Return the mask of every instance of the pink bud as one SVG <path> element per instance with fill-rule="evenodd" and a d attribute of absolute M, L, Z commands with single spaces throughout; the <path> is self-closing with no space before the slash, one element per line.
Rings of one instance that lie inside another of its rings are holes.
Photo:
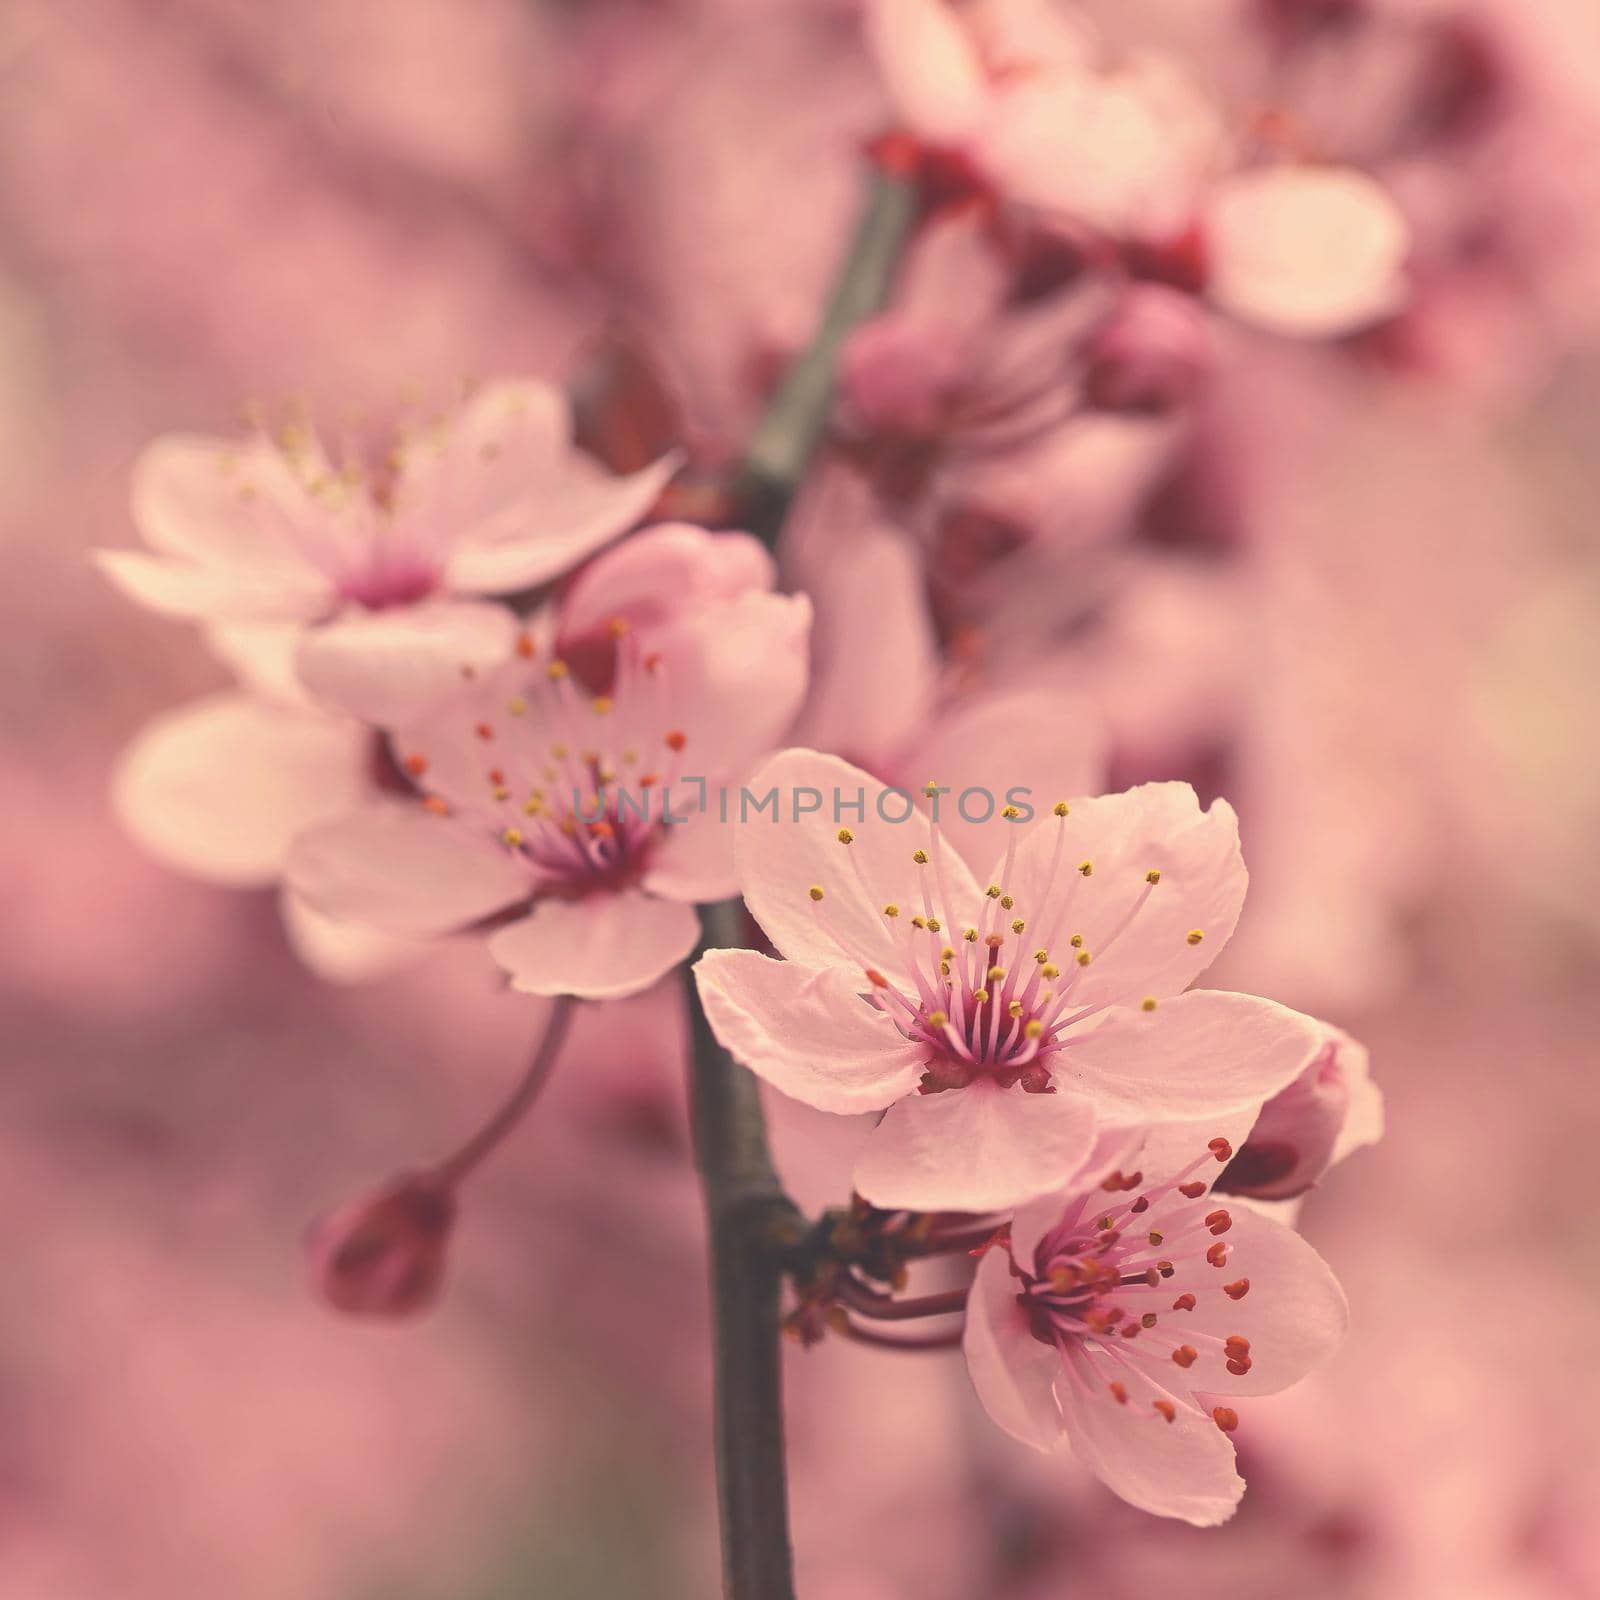
<path fill-rule="evenodd" d="M 1156 285 L 1144 285 L 1129 291 L 1086 343 L 1084 387 L 1086 402 L 1100 411 L 1126 415 L 1160 416 L 1171 412 L 1192 399 L 1208 379 L 1213 365 L 1212 337 L 1205 312 L 1189 295 Z"/>
<path fill-rule="evenodd" d="M 910 318 L 890 315 L 868 321 L 855 330 L 841 352 L 839 375 L 841 398 L 856 418 L 870 429 L 899 433 L 924 434 L 937 431 L 945 405 L 963 375 L 962 352 L 934 326 Z"/>
<path fill-rule="evenodd" d="M 435 1174 L 405 1174 L 381 1189 L 327 1215 L 311 1226 L 306 1242 L 308 1270 L 315 1292 L 335 1309 L 355 1315 L 397 1317 L 422 1311 L 436 1299 L 443 1279 L 447 1246 L 457 1210 L 453 1189 Z"/>
<path fill-rule="evenodd" d="M 1349 1069 L 1341 1053 L 1357 1048 L 1341 1036 L 1334 1036 L 1302 1074 L 1265 1104 L 1247 1139 L 1215 1185 L 1215 1191 L 1271 1200 L 1289 1199 L 1306 1192 L 1328 1168 L 1351 1108 L 1352 1092 Z"/>

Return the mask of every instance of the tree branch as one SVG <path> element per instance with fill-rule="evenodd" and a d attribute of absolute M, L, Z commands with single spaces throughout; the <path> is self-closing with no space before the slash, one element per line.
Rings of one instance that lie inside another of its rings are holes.
<path fill-rule="evenodd" d="M 900 255 L 917 216 L 916 189 L 903 180 L 876 171 L 846 259 L 813 339 L 787 372 L 750 442 L 736 495 L 743 525 L 770 546 L 775 545 L 789 506 L 804 477 L 826 424 L 834 390 L 835 364 L 843 342 L 854 327 L 880 310 L 886 299 Z"/>
<path fill-rule="evenodd" d="M 756 1079 L 728 1056 L 710 1030 L 687 970 L 692 1034 L 690 1101 L 695 1148 L 707 1213 L 714 1327 L 715 1435 L 726 1600 L 792 1600 L 794 1593 L 787 1513 L 779 1322 L 783 1252 L 804 1224 L 784 1192 L 770 1160 Z M 702 949 L 743 945 L 740 902 L 733 900 L 702 909 Z"/>

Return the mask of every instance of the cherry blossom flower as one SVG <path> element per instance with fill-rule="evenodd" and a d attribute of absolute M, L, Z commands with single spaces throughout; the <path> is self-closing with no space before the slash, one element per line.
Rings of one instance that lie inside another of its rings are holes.
<path fill-rule="evenodd" d="M 1208 1526 L 1227 1520 L 1243 1492 L 1229 1436 L 1240 1425 L 1236 1399 L 1282 1391 L 1328 1357 L 1344 1337 L 1349 1314 L 1338 1282 L 1314 1250 L 1293 1229 L 1246 1209 L 1218 1205 L 1205 1176 L 1233 1154 L 1226 1138 L 1216 1138 L 1192 1162 L 1153 1182 L 1119 1171 L 1019 1210 L 1006 1241 L 984 1255 L 969 1301 L 964 1346 L 973 1383 L 992 1419 L 1015 1438 L 1040 1450 L 1066 1449 L 1121 1497 L 1149 1512 Z"/>
<path fill-rule="evenodd" d="M 421 789 L 418 797 L 364 810 L 302 833 L 290 851 L 288 874 L 293 888 L 324 913 L 420 938 L 497 920 L 489 951 L 523 992 L 607 998 L 641 991 L 691 951 L 698 933 L 694 904 L 728 895 L 736 886 L 725 807 L 727 790 L 781 737 L 804 694 L 810 602 L 772 594 L 772 561 L 751 537 L 668 524 L 645 532 L 591 564 L 562 599 L 532 618 L 511 664 L 463 684 L 452 699 L 394 734 L 400 765 Z"/>
<path fill-rule="evenodd" d="M 670 456 L 631 476 L 612 477 L 571 447 L 567 402 L 554 386 L 527 380 L 494 384 L 474 394 L 455 412 L 400 436 L 381 467 L 333 458 L 315 432 L 300 421 L 238 441 L 174 436 L 151 445 L 135 468 L 132 514 L 152 552 L 99 551 L 100 567 L 137 601 L 166 614 L 210 620 L 289 623 L 300 628 L 296 668 L 314 695 L 367 720 L 386 723 L 414 714 L 454 685 L 461 663 L 487 668 L 508 657 L 517 632 L 514 617 L 481 597 L 528 589 L 565 572 L 641 518 L 677 466 Z"/>
<path fill-rule="evenodd" d="M 903 128 L 918 146 L 917 166 L 967 175 L 968 185 L 1029 209 L 1069 234 L 1098 236 L 1127 270 L 1202 293 L 1223 313 L 1271 332 L 1306 338 L 1333 338 L 1386 319 L 1404 305 L 1409 231 L 1398 207 L 1379 183 L 1354 167 L 1289 163 L 1250 165 L 1243 144 L 1230 136 L 1219 114 L 1173 57 L 1143 52 L 1107 65 L 1089 28 L 1035 4 L 980 4 L 958 11 L 943 0 L 876 0 L 869 12 L 869 37 Z"/>
<path fill-rule="evenodd" d="M 938 821 L 842 760 L 797 748 L 778 755 L 750 780 L 753 792 L 778 791 L 778 817 L 737 829 L 735 855 L 745 902 L 786 961 L 747 951 L 710 951 L 695 969 L 708 1019 L 727 1049 L 776 1089 L 827 1112 L 885 1111 L 855 1165 L 855 1188 L 872 1204 L 921 1210 L 1005 1208 L 1064 1184 L 1089 1158 L 1097 1128 L 1180 1122 L 1256 1105 L 1303 1071 L 1326 1037 L 1313 1020 L 1251 995 L 1185 990 L 1234 930 L 1246 888 L 1234 814 L 1224 801 L 1203 812 L 1187 784 L 1157 784 L 1082 802 L 1031 800 L 1036 817 L 995 815 L 990 873 L 978 879 L 942 841 Z M 944 804 L 978 811 L 982 799 L 943 793 Z M 800 802 L 836 796 L 834 815 Z M 854 808 L 840 827 L 838 797 Z"/>

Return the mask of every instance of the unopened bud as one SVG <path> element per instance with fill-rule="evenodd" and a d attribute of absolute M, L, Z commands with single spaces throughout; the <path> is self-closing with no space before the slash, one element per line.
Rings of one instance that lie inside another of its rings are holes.
<path fill-rule="evenodd" d="M 432 1173 L 404 1174 L 386 1186 L 323 1217 L 309 1229 L 306 1244 L 308 1272 L 316 1294 L 336 1309 L 356 1316 L 397 1317 L 415 1314 L 433 1303 L 442 1284 L 448 1242 L 458 1209 L 452 1187 Z"/>
<path fill-rule="evenodd" d="M 1212 374 L 1214 351 L 1207 314 L 1191 296 L 1159 285 L 1143 285 L 1130 290 L 1088 340 L 1085 352 L 1084 394 L 1088 403 L 1097 410 L 1124 415 L 1159 416 L 1173 412 L 1194 398 Z"/>

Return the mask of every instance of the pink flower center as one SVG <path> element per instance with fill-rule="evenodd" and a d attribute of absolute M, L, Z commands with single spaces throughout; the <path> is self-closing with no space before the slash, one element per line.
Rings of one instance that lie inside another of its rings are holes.
<path fill-rule="evenodd" d="M 344 600 L 374 611 L 415 604 L 433 593 L 439 583 L 437 570 L 420 559 L 402 560 L 392 562 L 376 561 L 366 568 L 346 574 L 339 580 L 339 593 Z"/>
<path fill-rule="evenodd" d="M 1018 1283 L 1017 1298 L 1035 1338 L 1068 1354 L 1073 1348 L 1094 1352 L 1126 1372 L 1108 1384 L 1114 1398 L 1127 1405 L 1134 1377 L 1182 1393 L 1207 1389 L 1207 1372 L 1245 1376 L 1253 1364 L 1251 1340 L 1241 1334 L 1210 1331 L 1227 1323 L 1220 1312 L 1244 1299 L 1252 1287 L 1233 1262 L 1232 1217 L 1194 1174 L 1209 1161 L 1226 1162 L 1233 1152 L 1225 1140 L 1215 1139 L 1203 1155 L 1162 1184 L 1142 1189 L 1142 1174 L 1112 1174 L 1097 1192 L 1080 1197 L 1036 1246 L 1030 1265 L 1011 1264 Z M 1167 1422 L 1174 1421 L 1178 1401 L 1158 1399 L 1150 1403 Z M 1226 1432 L 1238 1421 L 1230 1408 L 1218 1407 L 1211 1415 Z M 1105 1193 L 1136 1197 L 1105 1201 Z M 1065 1363 L 1081 1382 L 1083 1369 Z"/>
<path fill-rule="evenodd" d="M 528 868 L 533 895 L 575 898 L 635 882 L 644 873 L 672 810 L 682 817 L 689 804 L 670 795 L 688 739 L 666 721 L 665 668 L 659 655 L 640 653 L 620 622 L 614 625 L 615 671 L 610 694 L 588 694 L 565 659 L 553 658 L 540 670 L 531 668 L 521 691 L 505 700 L 502 715 L 476 722 L 469 730 L 469 747 L 481 752 L 481 788 L 445 795 L 429 792 L 422 803 L 434 812 L 486 830 Z M 406 752 L 401 765 L 419 784 L 431 768 L 427 752 Z M 525 634 L 518 653 L 531 660 L 536 646 Z"/>
<path fill-rule="evenodd" d="M 971 918 L 956 924 L 938 912 L 954 903 L 944 866 L 942 837 L 935 821 L 929 848 L 910 855 L 920 875 L 911 898 L 882 905 L 881 916 L 904 950 L 900 977 L 893 978 L 861 960 L 870 1002 L 892 1014 L 903 1035 L 925 1049 L 922 1094 L 960 1089 L 985 1076 L 1004 1088 L 1018 1086 L 1030 1093 L 1055 1093 L 1051 1063 L 1069 1041 L 1070 1030 L 1113 1002 L 1076 1003 L 1074 996 L 1084 969 L 1127 931 L 1161 880 L 1159 870 L 1143 872 L 1139 890 L 1096 953 L 1071 926 L 1072 881 L 1093 876 L 1092 859 L 1070 866 L 1064 859 L 1064 829 L 1057 834 L 1050 867 L 1035 906 L 1024 906 L 1007 886 L 1022 824 L 1012 822 L 1000 882 L 989 884 Z M 813 886 L 809 894 L 824 930 L 853 961 L 862 958 L 831 916 L 822 889 Z M 1052 810 L 1057 822 L 1069 813 L 1064 801 Z M 846 827 L 837 836 L 848 849 L 854 837 Z M 1204 931 L 1193 929 L 1187 937 L 1198 944 Z"/>

